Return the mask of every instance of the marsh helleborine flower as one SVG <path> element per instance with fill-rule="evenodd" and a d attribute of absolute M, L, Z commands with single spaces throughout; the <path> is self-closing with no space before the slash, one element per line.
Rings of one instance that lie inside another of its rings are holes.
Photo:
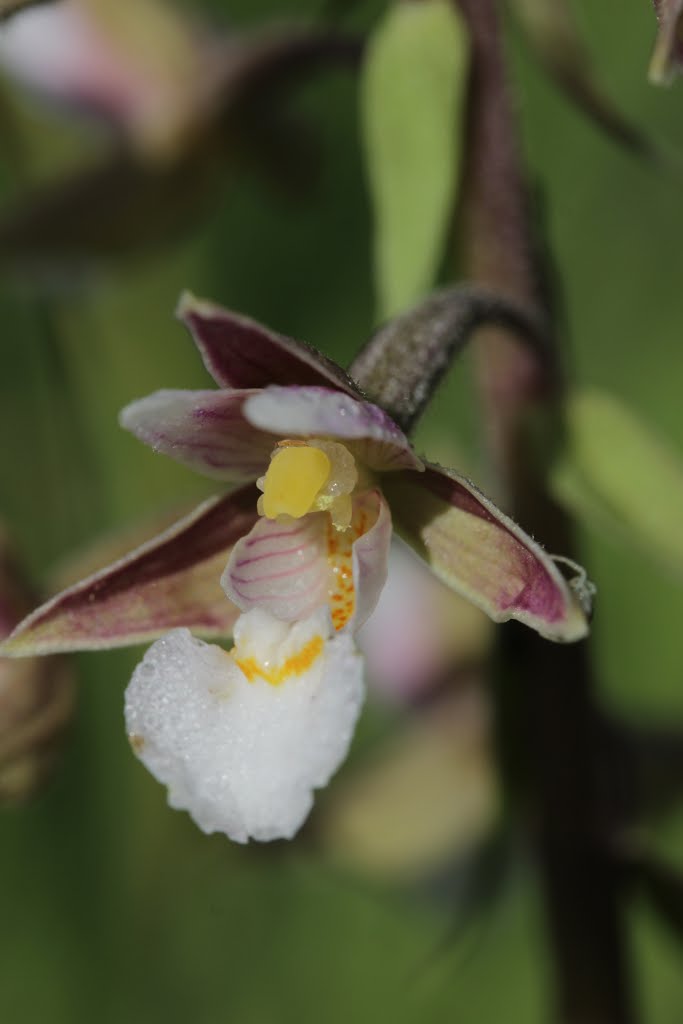
<path fill-rule="evenodd" d="M 346 754 L 363 696 L 362 663 L 352 637 L 373 610 L 385 580 L 392 524 L 446 583 L 499 621 L 515 617 L 552 640 L 577 640 L 587 632 L 584 610 L 550 557 L 465 479 L 418 459 L 400 428 L 379 408 L 366 400 L 351 378 L 315 351 L 212 304 L 185 295 L 179 309 L 219 390 L 162 390 L 125 408 L 120 422 L 151 447 L 207 475 L 238 485 L 114 565 L 63 592 L 26 619 L 6 644 L 6 653 L 23 654 L 115 646 L 157 638 L 136 670 L 126 694 L 126 722 L 134 751 L 169 791 L 170 805 L 188 810 L 204 831 L 221 831 L 237 841 L 289 837 L 297 831 L 311 808 L 313 789 L 324 785 Z M 231 652 L 195 639 L 190 632 L 235 638 Z"/>

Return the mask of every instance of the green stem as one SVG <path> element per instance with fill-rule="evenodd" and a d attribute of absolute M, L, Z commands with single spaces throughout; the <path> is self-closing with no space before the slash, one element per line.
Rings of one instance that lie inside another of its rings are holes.
<path fill-rule="evenodd" d="M 527 630 L 501 630 L 501 668 L 518 676 L 516 687 L 501 686 L 500 718 L 504 750 L 521 768 L 533 823 L 556 973 L 558 1019 L 566 1024 L 632 1024 L 634 1017 L 629 990 L 619 876 L 606 835 L 610 829 L 601 776 L 601 736 L 587 643 L 565 647 L 549 644 Z M 468 277 L 548 316 L 529 215 L 527 193 L 518 156 L 516 131 L 508 90 L 495 0 L 458 0 L 470 28 L 473 52 L 467 167 L 462 208 L 463 266 Z M 574 539 L 571 524 L 547 494 L 543 470 L 533 458 L 529 424 L 534 417 L 545 436 L 561 429 L 562 380 L 550 374 L 531 348 L 514 344 L 507 330 L 486 331 L 478 338 L 478 377 L 493 456 L 507 491 L 512 514 L 552 550 L 573 555 Z"/>

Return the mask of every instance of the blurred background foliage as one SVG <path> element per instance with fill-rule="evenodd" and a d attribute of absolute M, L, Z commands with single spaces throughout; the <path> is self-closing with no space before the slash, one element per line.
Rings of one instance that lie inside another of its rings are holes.
<path fill-rule="evenodd" d="M 244 848 L 201 834 L 185 816 L 167 810 L 162 790 L 130 755 L 122 721 L 122 692 L 139 651 L 79 656 L 79 703 L 60 771 L 37 798 L 0 814 L 0 1019 L 14 1024 L 179 1021 L 252 1023 L 366 1021 L 538 1024 L 545 1021 L 551 970 L 534 870 L 523 837 L 510 828 L 473 854 L 448 857 L 404 879 L 350 864 L 322 825 L 332 813 L 336 787 L 321 795 L 311 826 L 297 843 Z M 373 326 L 370 208 L 360 146 L 357 79 L 351 67 L 338 64 L 298 82 L 286 102 L 301 131 L 301 165 L 283 176 L 276 149 L 263 167 L 244 132 L 212 181 L 210 202 L 146 247 L 21 272 L 22 246 L 0 238 L 1 392 L 0 512 L 36 585 L 44 588 L 65 556 L 110 531 L 199 499 L 212 490 L 197 476 L 153 454 L 116 426 L 122 405 L 159 387 L 205 387 L 208 383 L 191 343 L 171 313 L 184 286 L 257 318 L 347 363 Z M 680 246 L 682 234 L 683 86 L 654 90 L 645 78 L 656 25 L 647 2 L 575 0 L 572 5 L 600 83 L 627 116 L 673 157 L 665 170 L 635 158 L 600 133 L 551 83 L 512 16 L 505 23 L 525 152 L 539 200 L 563 307 L 572 380 L 614 392 L 683 454 Z M 634 722 L 682 719 L 681 584 L 640 551 L 585 525 L 581 535 L 583 561 L 599 588 L 593 632 L 597 674 L 603 704 Z M 107 152 L 103 128 L 64 116 L 3 84 L 0 93 L 0 177 L 4 210 L 34 186 Z M 634 898 L 629 919 L 637 999 L 648 1024 L 678 1024 L 683 1010 L 680 948 L 647 906 Z M 382 3 L 344 5 L 310 0 L 208 0 L 183 6 L 226 32 L 295 19 L 365 31 L 383 10 Z M 453 451 L 483 485 L 486 481 L 466 357 L 440 392 L 420 431 L 416 445 L 446 461 Z M 363 769 L 381 745 L 399 735 L 414 712 L 373 700 L 338 785 Z M 648 840 L 683 868 L 683 811 L 654 825 Z M 69 208 L 75 234 L 109 202 L 106 194 Z M 192 172 L 184 187 L 200 192 L 206 185 Z"/>

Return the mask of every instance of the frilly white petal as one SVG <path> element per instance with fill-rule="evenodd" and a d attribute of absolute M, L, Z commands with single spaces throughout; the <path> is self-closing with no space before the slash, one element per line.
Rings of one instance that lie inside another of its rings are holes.
<path fill-rule="evenodd" d="M 332 636 L 327 609 L 292 625 L 280 622 L 259 608 L 241 616 L 235 628 L 235 647 L 231 653 L 193 638 L 188 630 L 178 629 L 152 645 L 135 671 L 126 693 L 126 725 L 134 751 L 157 779 L 167 786 L 170 806 L 188 811 L 203 832 L 222 832 L 237 842 L 291 838 L 301 826 L 313 805 L 313 790 L 326 784 L 347 753 L 364 694 L 362 661 L 349 634 Z M 280 681 L 275 685 L 253 671 L 255 665 Z"/>

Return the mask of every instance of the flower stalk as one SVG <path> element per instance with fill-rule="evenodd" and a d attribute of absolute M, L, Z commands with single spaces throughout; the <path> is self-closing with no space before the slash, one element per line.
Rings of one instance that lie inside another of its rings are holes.
<path fill-rule="evenodd" d="M 518 342 L 530 347 L 550 378 L 557 374 L 554 349 L 547 344 L 543 324 L 534 312 L 496 292 L 474 285 L 457 285 L 435 293 L 415 308 L 391 320 L 377 331 L 353 361 L 349 372 L 369 397 L 384 409 L 408 434 L 413 430 L 449 367 L 477 329 L 487 325 L 497 325 L 514 335 Z"/>
<path fill-rule="evenodd" d="M 513 707 L 510 684 L 501 689 L 500 722 L 503 756 L 515 765 L 504 777 L 523 778 L 524 798 L 535 822 L 534 837 L 542 874 L 547 916 L 556 969 L 556 1014 L 562 1024 L 628 1024 L 635 1019 L 630 997 L 618 872 L 605 833 L 611 826 L 601 787 L 600 725 L 586 643 L 559 651 L 518 633 L 500 634 L 501 663 L 514 664 L 519 675 Z M 531 227 L 528 196 L 519 160 L 516 130 L 508 89 L 495 0 L 459 0 L 459 7 L 469 23 L 473 47 L 467 172 L 463 196 L 463 234 L 462 263 L 468 277 L 539 311 L 548 326 L 548 344 L 557 347 L 536 255 L 538 249 Z M 492 455 L 507 490 L 509 505 L 552 550 L 575 553 L 572 526 L 547 493 L 543 469 L 534 458 L 529 428 L 531 413 L 540 418 L 544 434 L 561 432 L 562 377 L 548 370 L 532 348 L 517 346 L 507 330 L 483 331 L 477 340 L 479 381 Z"/>
<path fill-rule="evenodd" d="M 551 498 L 546 487 L 546 460 L 562 434 L 564 381 L 559 346 L 531 223 L 529 198 L 518 154 L 518 145 L 499 34 L 495 0 L 461 0 L 460 7 L 468 21 L 473 48 L 466 171 L 460 213 L 460 270 L 471 284 L 445 289 L 379 330 L 352 364 L 351 373 L 365 391 L 407 431 L 412 430 L 451 361 L 476 334 L 477 375 L 491 458 L 508 506 L 551 550 L 574 552 L 573 526 Z M 501 757 L 508 762 L 503 777 L 513 781 L 537 823 L 533 837 L 540 861 L 557 977 L 557 1016 L 563 1023 L 624 1024 L 633 1020 L 624 950 L 620 876 L 607 835 L 612 816 L 601 783 L 601 727 L 586 644 L 559 649 L 519 631 L 499 633 L 500 666 L 515 665 L 516 685 L 500 687 Z M 546 446 L 545 458 L 540 458 L 535 438 L 542 433 Z"/>

